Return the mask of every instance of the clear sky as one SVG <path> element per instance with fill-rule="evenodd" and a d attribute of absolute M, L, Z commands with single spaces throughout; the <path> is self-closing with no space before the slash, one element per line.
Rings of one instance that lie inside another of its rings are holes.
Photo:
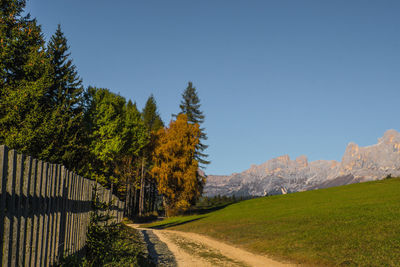
<path fill-rule="evenodd" d="M 204 125 L 209 138 L 207 152 L 212 163 L 207 167 L 206 174 L 228 174 L 245 170 L 252 164 L 259 164 L 271 158 L 286 154 L 293 158 L 305 154 L 310 160 L 325 159 L 340 160 L 348 143 L 352 141 L 364 146 L 374 144 L 388 128 L 400 130 L 400 0 L 342 0 L 328 1 L 284 0 L 268 1 L 202 0 L 116 1 L 94 0 L 29 0 L 26 9 L 41 25 L 47 39 L 53 34 L 59 22 L 68 39 L 75 65 L 85 84 L 109 89 L 137 102 L 141 109 L 150 94 L 154 94 L 164 121 L 169 123 L 172 113 L 178 112 L 182 93 L 190 80 L 197 89 L 206 118 Z"/>

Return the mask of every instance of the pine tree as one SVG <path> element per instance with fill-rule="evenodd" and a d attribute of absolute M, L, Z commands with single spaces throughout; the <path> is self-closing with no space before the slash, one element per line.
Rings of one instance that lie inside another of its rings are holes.
<path fill-rule="evenodd" d="M 23 16 L 22 13 L 25 6 L 25 1 L 17 0 L 9 0 L 0 2 L 0 142 L 23 153 L 29 153 L 31 156 L 38 157 L 46 145 L 48 137 L 52 135 L 52 130 L 46 122 L 50 119 L 49 111 L 44 104 L 46 103 L 46 95 L 51 84 L 51 68 L 48 60 L 45 55 L 44 41 L 40 27 L 37 24 L 35 19 L 31 19 L 29 15 Z"/>
<path fill-rule="evenodd" d="M 51 38 L 47 47 L 47 54 L 53 69 L 52 76 L 54 80 L 48 95 L 50 101 L 57 105 L 67 105 L 68 109 L 76 113 L 79 113 L 81 108 L 79 104 L 82 99 L 82 93 L 83 91 L 82 82 L 76 70 L 76 66 L 72 63 L 72 59 L 70 58 L 69 47 L 65 36 L 61 29 L 61 25 L 58 25 L 56 32 Z"/>
<path fill-rule="evenodd" d="M 76 68 L 70 57 L 69 49 L 66 38 L 61 30 L 61 26 L 59 24 L 56 32 L 51 38 L 47 47 L 47 56 L 51 65 L 51 72 L 52 84 L 46 95 L 47 100 L 46 103 L 51 111 L 51 120 L 47 122 L 53 129 L 54 133 L 49 137 L 47 146 L 42 153 L 42 156 L 48 158 L 53 162 L 61 162 L 71 169 L 76 168 L 80 161 L 80 153 L 82 142 L 83 132 L 83 91 L 82 82 L 77 73 Z"/>
<path fill-rule="evenodd" d="M 153 95 L 150 95 L 142 112 L 142 115 L 144 123 L 147 128 L 150 132 L 153 131 L 157 131 L 161 128 L 165 126 L 158 112 L 157 107 L 156 101 Z"/>
<path fill-rule="evenodd" d="M 180 104 L 180 108 L 181 110 L 179 114 L 186 114 L 189 123 L 195 124 L 196 123 L 200 125 L 204 122 L 205 117 L 200 109 L 200 100 L 197 94 L 196 89 L 193 85 L 192 82 L 188 82 L 188 86 L 187 87 L 182 95 L 182 100 Z M 207 149 L 208 146 L 201 142 L 201 140 L 207 140 L 207 136 L 204 128 L 200 128 L 200 141 L 199 143 L 196 148 L 195 157 L 198 162 L 199 162 L 201 167 L 210 163 L 210 162 L 205 159 L 209 156 L 203 152 Z"/>

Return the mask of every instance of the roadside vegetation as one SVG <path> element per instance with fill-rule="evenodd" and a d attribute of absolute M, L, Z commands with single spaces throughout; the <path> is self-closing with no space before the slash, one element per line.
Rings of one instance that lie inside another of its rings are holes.
<path fill-rule="evenodd" d="M 141 240 L 138 231 L 125 225 L 123 222 L 114 226 L 112 230 L 106 229 L 110 232 L 104 233 L 103 239 L 92 240 L 94 245 L 98 246 L 96 250 L 93 250 L 84 257 L 80 257 L 79 255 L 73 255 L 61 260 L 60 266 L 80 266 L 84 267 L 101 266 L 155 266 L 148 255 L 146 245 Z M 104 243 L 110 243 L 110 246 L 105 247 Z"/>
<path fill-rule="evenodd" d="M 392 178 L 379 181 L 369 182 L 325 189 L 259 198 L 236 203 L 210 213 L 186 216 L 175 217 L 151 224 L 145 225 L 146 227 L 163 228 L 200 233 L 248 250 L 252 252 L 296 263 L 332 266 L 336 265 L 361 266 L 398 266 L 400 259 L 400 178 Z"/>

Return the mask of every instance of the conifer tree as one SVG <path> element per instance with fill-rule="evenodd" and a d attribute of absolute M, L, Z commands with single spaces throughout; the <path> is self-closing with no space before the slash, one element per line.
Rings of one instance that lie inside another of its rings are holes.
<path fill-rule="evenodd" d="M 46 101 L 46 95 L 51 83 L 50 73 L 51 69 L 49 62 L 45 55 L 44 41 L 40 27 L 37 24 L 35 19 L 31 19 L 29 15 L 23 16 L 22 13 L 25 6 L 25 1 L 19 0 L 9 0 L 0 2 L 0 142 L 23 153 L 28 153 L 32 156 L 39 157 L 43 149 L 46 145 L 48 137 L 52 135 L 52 130 L 45 122 L 49 120 L 50 116 L 49 110 L 44 104 Z"/>
<path fill-rule="evenodd" d="M 52 84 L 46 95 L 47 100 L 45 105 L 48 105 L 52 112 L 51 120 L 47 122 L 53 129 L 54 133 L 48 140 L 47 146 L 42 153 L 43 157 L 49 158 L 53 162 L 61 162 L 69 168 L 74 170 L 80 162 L 80 158 L 83 133 L 83 100 L 82 95 L 83 91 L 82 82 L 77 73 L 76 68 L 71 59 L 66 37 L 61 30 L 61 26 L 59 24 L 56 32 L 51 38 L 47 47 L 47 56 L 51 65 L 51 74 Z"/>
<path fill-rule="evenodd" d="M 156 101 L 153 95 L 150 95 L 150 96 L 146 102 L 145 106 L 143 109 L 142 114 L 143 120 L 145 125 L 149 131 L 149 132 L 153 131 L 157 131 L 161 128 L 165 126 L 161 118 L 157 109 L 157 106 Z"/>
<path fill-rule="evenodd" d="M 200 125 L 204 122 L 205 117 L 200 109 L 200 100 L 197 94 L 196 88 L 192 86 L 194 85 L 189 81 L 187 87 L 182 95 L 182 100 L 180 104 L 180 110 L 179 114 L 186 114 L 187 116 L 188 122 L 195 124 L 196 123 Z M 207 136 L 204 128 L 200 128 L 200 141 L 196 148 L 195 157 L 198 162 L 199 162 L 201 167 L 210 163 L 210 162 L 205 159 L 209 156 L 207 154 L 203 153 L 208 146 L 201 142 L 201 140 L 207 140 Z"/>
<path fill-rule="evenodd" d="M 50 60 L 52 67 L 52 73 L 53 83 L 48 94 L 49 100 L 57 106 L 63 104 L 68 106 L 66 107 L 75 113 L 79 113 L 81 108 L 79 104 L 82 99 L 82 93 L 83 91 L 82 82 L 70 57 L 69 48 L 66 37 L 62 31 L 60 25 L 58 25 L 57 30 L 51 38 L 47 47 L 47 54 Z"/>

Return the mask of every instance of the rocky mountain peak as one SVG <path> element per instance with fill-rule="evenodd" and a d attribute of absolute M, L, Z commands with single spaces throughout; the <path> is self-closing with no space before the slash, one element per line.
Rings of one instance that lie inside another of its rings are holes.
<path fill-rule="evenodd" d="M 400 133 L 393 129 L 389 129 L 391 130 L 387 130 L 384 134 L 383 137 L 378 139 L 379 144 L 380 143 L 389 144 L 400 143 Z"/>
<path fill-rule="evenodd" d="M 304 155 L 302 155 L 298 157 L 297 156 L 296 160 L 295 160 L 297 164 L 301 167 L 307 167 L 308 165 L 308 158 Z"/>
<path fill-rule="evenodd" d="M 276 160 L 284 163 L 288 163 L 290 160 L 290 159 L 289 155 L 285 154 L 287 155 L 283 155 L 276 158 Z"/>
<path fill-rule="evenodd" d="M 345 162 L 352 158 L 353 158 L 358 154 L 360 149 L 358 145 L 356 143 L 350 142 L 347 146 L 344 154 L 342 158 L 342 162 Z"/>

